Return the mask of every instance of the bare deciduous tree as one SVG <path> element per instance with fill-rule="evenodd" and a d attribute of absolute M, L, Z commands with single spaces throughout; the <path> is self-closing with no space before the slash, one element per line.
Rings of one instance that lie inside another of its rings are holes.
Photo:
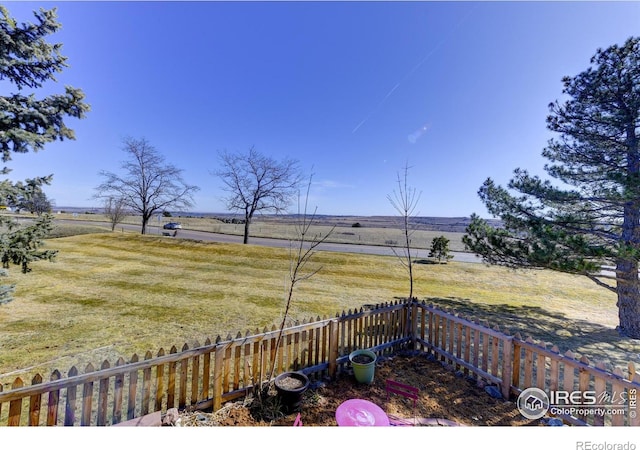
<path fill-rule="evenodd" d="M 408 173 L 410 168 L 407 163 L 404 168 L 404 174 L 402 178 L 399 172 L 397 175 L 397 182 L 398 190 L 387 196 L 388 199 L 396 211 L 400 214 L 402 221 L 402 229 L 404 240 L 403 246 L 401 251 L 394 247 L 391 247 L 392 251 L 399 260 L 408 273 L 410 286 L 409 291 L 409 299 L 413 298 L 414 273 L 413 270 L 413 259 L 411 249 L 411 241 L 414 231 L 414 227 L 410 220 L 415 216 L 415 211 L 421 195 L 416 189 L 408 185 Z"/>
<path fill-rule="evenodd" d="M 298 195 L 298 214 L 295 226 L 296 238 L 290 242 L 290 264 L 285 308 L 280 325 L 275 347 L 276 354 L 282 342 L 283 333 L 289 314 L 294 295 L 295 287 L 301 282 L 309 279 L 319 272 L 322 267 L 308 268 L 309 263 L 316 252 L 317 247 L 328 239 L 334 231 L 335 225 L 328 232 L 310 237 L 311 226 L 315 223 L 317 208 L 315 208 L 313 213 L 309 213 L 308 208 L 309 193 L 313 175 L 310 175 L 303 206 L 301 203 L 300 193 Z M 268 391 L 275 372 L 275 358 L 271 362 L 267 379 L 267 387 L 256 390 L 259 402 L 265 402 Z M 262 382 L 257 385 L 262 387 Z"/>
<path fill-rule="evenodd" d="M 25 210 L 32 214 L 39 216 L 46 213 L 51 213 L 54 205 L 53 201 L 47 197 L 45 193 L 39 185 L 27 183 L 23 192 L 19 197 L 19 200 L 15 207 L 17 211 Z"/>
<path fill-rule="evenodd" d="M 316 207 L 311 215 L 308 211 L 308 202 L 312 176 L 310 176 L 305 198 L 303 209 L 301 210 L 300 198 L 298 198 L 298 218 L 295 225 L 296 235 L 296 240 L 291 242 L 290 247 L 290 264 L 288 290 L 285 306 L 285 310 L 282 319 L 276 344 L 276 349 L 278 349 L 281 341 L 284 328 L 289 314 L 290 308 L 293 298 L 294 290 L 297 284 L 312 277 L 320 271 L 321 266 L 307 271 L 307 266 L 316 251 L 317 247 L 328 239 L 334 231 L 335 225 L 325 234 L 317 235 L 311 238 L 309 236 L 310 230 L 316 219 L 317 208 Z M 275 366 L 275 361 L 273 361 L 271 371 L 271 379 Z"/>
<path fill-rule="evenodd" d="M 228 209 L 234 211 L 241 211 L 244 215 L 244 233 L 243 244 L 248 243 L 250 225 L 255 213 L 271 211 L 277 214 L 285 211 L 297 193 L 301 178 L 301 174 L 296 160 L 288 159 L 277 161 L 260 153 L 252 147 L 245 153 L 232 153 L 224 151 L 219 153 L 221 169 L 213 173 L 223 181 L 228 195 L 225 199 Z"/>
<path fill-rule="evenodd" d="M 145 235 L 148 222 L 154 213 L 172 208 L 179 209 L 185 209 L 193 206 L 193 194 L 200 188 L 185 183 L 182 178 L 182 170 L 170 164 L 166 163 L 164 158 L 146 139 L 125 138 L 123 150 L 130 158 L 122 163 L 123 176 L 103 170 L 100 174 L 106 180 L 97 187 L 95 197 L 103 200 L 111 197 L 122 199 L 125 207 L 142 216 L 142 222 L 141 233 Z"/>
<path fill-rule="evenodd" d="M 121 222 L 129 213 L 129 211 L 123 198 L 119 197 L 107 197 L 104 202 L 104 214 L 108 219 L 111 224 L 111 230 L 114 231 L 117 224 Z"/>

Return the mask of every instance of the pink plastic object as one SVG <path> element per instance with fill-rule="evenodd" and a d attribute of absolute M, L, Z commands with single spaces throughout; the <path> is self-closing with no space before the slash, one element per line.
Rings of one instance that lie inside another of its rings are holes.
<path fill-rule="evenodd" d="M 369 401 L 361 399 L 351 399 L 342 403 L 337 409 L 335 414 L 337 422 L 339 426 L 390 426 L 389 419 L 385 412 L 377 405 Z"/>

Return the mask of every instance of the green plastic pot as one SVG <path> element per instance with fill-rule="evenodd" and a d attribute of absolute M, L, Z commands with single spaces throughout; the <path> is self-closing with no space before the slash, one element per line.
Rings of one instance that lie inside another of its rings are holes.
<path fill-rule="evenodd" d="M 373 382 L 375 371 L 375 365 L 377 357 L 375 353 L 369 350 L 364 349 L 362 350 L 356 350 L 350 353 L 349 358 L 356 380 L 360 383 L 370 384 Z M 364 359 L 369 360 L 366 362 L 360 361 Z"/>

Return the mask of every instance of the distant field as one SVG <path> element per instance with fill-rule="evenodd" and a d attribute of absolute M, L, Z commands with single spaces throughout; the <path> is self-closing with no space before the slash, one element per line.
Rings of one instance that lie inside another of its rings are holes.
<path fill-rule="evenodd" d="M 311 229 L 312 234 L 325 235 L 335 226 L 334 230 L 327 241 L 337 243 L 349 243 L 365 245 L 394 246 L 402 245 L 403 237 L 399 218 L 389 217 L 322 216 L 313 222 L 318 224 Z M 450 240 L 450 251 L 465 251 L 462 239 L 465 221 L 461 218 L 421 218 L 412 232 L 412 247 L 418 249 L 429 249 L 434 237 L 443 236 Z M 244 225 L 227 223 L 208 217 L 184 217 L 154 218 L 149 222 L 149 234 L 159 233 L 159 229 L 165 223 L 172 221 L 179 221 L 185 229 L 213 232 L 241 236 L 244 231 Z M 289 216 L 259 216 L 254 219 L 250 229 L 250 236 L 285 239 L 292 239 L 296 237 L 295 219 Z M 98 214 L 55 214 L 56 218 L 80 220 L 90 222 L 105 221 L 105 216 Z M 141 219 L 137 216 L 126 217 L 123 223 L 132 224 L 140 224 Z"/>
<path fill-rule="evenodd" d="M 283 311 L 285 282 L 289 266 L 288 250 L 247 245 L 197 242 L 125 233 L 103 233 L 51 239 L 46 243 L 60 252 L 56 263 L 39 262 L 33 265 L 34 271 L 26 276 L 13 269 L 9 281 L 17 284 L 15 300 L 0 308 L 0 380 L 4 383 L 18 376 L 27 377 L 38 371 L 47 376 L 54 367 L 64 371 L 76 364 L 81 370 L 89 361 L 96 365 L 106 358 L 112 361 L 119 355 L 128 360 L 132 354 L 203 342 L 207 338 L 263 329 L 277 323 Z M 620 366 L 635 357 L 632 340 L 619 338 L 614 329 L 618 319 L 614 296 L 582 277 L 546 272 L 518 272 L 477 264 L 452 262 L 446 265 L 421 264 L 417 266 L 414 292 L 419 298 L 466 313 L 558 345 L 562 351 L 572 349 L 599 359 L 608 358 Z M 408 295 L 408 281 L 405 273 L 395 257 L 319 252 L 315 255 L 311 268 L 322 268 L 317 275 L 298 286 L 291 316 L 300 320 L 334 315 L 370 303 L 381 303 Z"/>

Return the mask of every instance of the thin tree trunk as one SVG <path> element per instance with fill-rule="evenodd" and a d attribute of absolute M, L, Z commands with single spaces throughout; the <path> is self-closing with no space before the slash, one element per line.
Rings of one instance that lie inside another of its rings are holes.
<path fill-rule="evenodd" d="M 413 269 L 411 251 L 411 245 L 409 225 L 409 218 L 405 214 L 404 221 L 405 246 L 407 253 L 407 266 L 409 277 L 410 286 L 409 295 L 409 300 L 413 299 Z"/>
<path fill-rule="evenodd" d="M 251 216 L 249 213 L 245 213 L 244 233 L 243 240 L 243 244 L 247 244 L 248 243 L 249 235 L 249 230 L 250 226 Z"/>

